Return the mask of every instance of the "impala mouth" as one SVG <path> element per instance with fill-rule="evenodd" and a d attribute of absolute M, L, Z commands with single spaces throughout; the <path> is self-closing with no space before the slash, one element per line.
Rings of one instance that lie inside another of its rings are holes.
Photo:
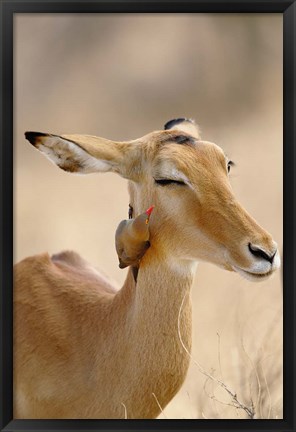
<path fill-rule="evenodd" d="M 274 271 L 273 267 L 272 269 L 271 267 L 267 272 L 261 273 L 254 272 L 250 272 L 239 267 L 233 265 L 233 270 L 234 270 L 242 276 L 247 279 L 253 281 L 261 281 L 267 279 Z"/>

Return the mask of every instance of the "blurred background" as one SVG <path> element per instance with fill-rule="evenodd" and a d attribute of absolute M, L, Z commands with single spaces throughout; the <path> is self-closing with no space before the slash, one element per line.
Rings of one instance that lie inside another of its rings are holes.
<path fill-rule="evenodd" d="M 238 199 L 257 221 L 274 236 L 282 253 L 282 162 L 283 144 L 282 113 L 282 14 L 16 14 L 14 25 L 14 80 L 15 86 L 14 169 L 14 257 L 16 262 L 27 256 L 47 251 L 53 253 L 66 249 L 74 249 L 111 278 L 119 288 L 123 282 L 127 271 L 119 269 L 114 244 L 114 234 L 119 221 L 127 217 L 129 203 L 126 181 L 114 174 L 71 175 L 58 169 L 24 139 L 24 131 L 29 130 L 62 134 L 90 134 L 116 140 L 130 140 L 162 128 L 167 120 L 179 117 L 192 117 L 201 127 L 203 139 L 217 143 L 236 164 L 231 173 L 231 183 Z M 200 263 L 198 268 L 192 292 L 194 325 L 193 356 L 187 379 L 179 393 L 158 418 L 249 418 L 245 409 L 239 408 L 217 382 L 202 373 L 196 362 L 235 393 L 242 404 L 254 408 L 255 418 L 282 418 L 282 281 L 280 270 L 270 280 L 254 283 L 208 264 Z"/>

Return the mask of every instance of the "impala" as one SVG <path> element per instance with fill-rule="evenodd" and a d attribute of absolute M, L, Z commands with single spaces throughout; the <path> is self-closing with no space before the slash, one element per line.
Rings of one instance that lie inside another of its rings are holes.
<path fill-rule="evenodd" d="M 206 261 L 255 281 L 266 279 L 280 266 L 280 260 L 276 244 L 271 237 L 244 209 L 235 199 L 228 178 L 231 163 L 218 145 L 201 140 L 197 125 L 192 120 L 178 119 L 166 123 L 164 130 L 156 131 L 133 141 L 117 142 L 93 136 L 79 135 L 56 135 L 27 131 L 26 138 L 60 168 L 71 173 L 114 172 L 129 180 L 130 205 L 133 210 L 133 216 L 137 216 L 153 204 L 155 208 L 150 219 L 150 247 L 142 259 L 136 281 L 130 267 L 123 288 L 117 292 L 111 284 L 75 252 L 64 252 L 51 256 L 43 254 L 27 258 L 16 265 L 14 300 L 14 418 L 133 418 L 156 418 L 181 387 L 188 369 L 190 358 L 192 323 L 189 293 L 197 261 Z"/>

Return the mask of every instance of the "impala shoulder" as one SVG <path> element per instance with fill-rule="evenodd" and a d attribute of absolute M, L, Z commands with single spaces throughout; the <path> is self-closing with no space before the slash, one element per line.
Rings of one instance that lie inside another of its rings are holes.
<path fill-rule="evenodd" d="M 59 262 L 74 266 L 75 267 L 82 267 L 84 268 L 89 266 L 89 263 L 85 260 L 77 253 L 73 251 L 62 251 L 62 252 L 55 254 L 51 256 L 51 259 L 53 263 Z"/>
<path fill-rule="evenodd" d="M 14 266 L 14 270 L 15 274 L 20 274 L 24 272 L 29 274 L 30 273 L 34 270 L 40 270 L 52 264 L 51 259 L 48 253 L 46 253 L 48 252 L 28 257 L 25 258 L 18 263 Z"/>

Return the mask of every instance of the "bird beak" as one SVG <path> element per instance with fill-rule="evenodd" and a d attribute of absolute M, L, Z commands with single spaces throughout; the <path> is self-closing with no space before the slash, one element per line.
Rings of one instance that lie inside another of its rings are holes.
<path fill-rule="evenodd" d="M 123 269 L 123 268 L 127 267 L 127 264 L 123 263 L 121 259 L 119 257 L 119 268 Z"/>
<path fill-rule="evenodd" d="M 146 215 L 147 213 L 148 217 L 146 221 L 146 223 L 148 223 L 152 212 L 155 206 L 153 204 L 151 207 L 146 210 Z"/>

